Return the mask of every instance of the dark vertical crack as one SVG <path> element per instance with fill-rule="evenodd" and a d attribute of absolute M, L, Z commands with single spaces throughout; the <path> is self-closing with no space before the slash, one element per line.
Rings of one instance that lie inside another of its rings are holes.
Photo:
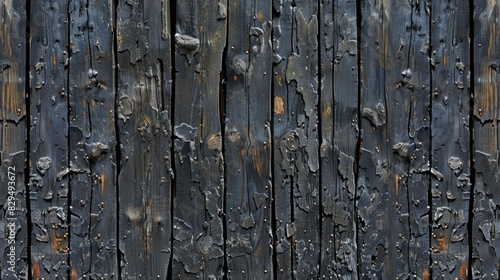
<path fill-rule="evenodd" d="M 112 4 L 113 16 L 113 23 L 115 25 L 111 27 L 113 31 L 113 58 L 115 102 L 114 111 L 114 123 L 116 134 L 116 144 L 115 148 L 116 152 L 116 189 L 115 187 L 116 193 L 115 194 L 117 203 L 116 204 L 116 213 L 117 217 L 116 222 L 116 239 L 115 243 L 117 252 L 116 251 L 117 265 L 117 279 L 121 279 L 121 260 L 120 243 L 120 217 L 118 213 L 120 213 L 119 199 L 120 187 L 119 182 L 119 176 L 121 172 L 121 167 L 122 157 L 120 145 L 120 132 L 118 124 L 118 119 L 119 121 L 117 106 L 119 101 L 118 86 L 118 73 L 119 69 L 118 60 L 118 54 L 117 21 L 117 9 L 119 0 L 113 0 Z"/>
<path fill-rule="evenodd" d="M 70 120 L 71 109 L 70 96 L 70 75 L 71 57 L 72 53 L 70 49 L 69 45 L 66 45 L 66 52 L 68 55 L 67 61 L 67 65 L 64 67 L 64 71 L 66 71 L 66 84 L 64 85 L 68 90 L 68 94 L 65 95 L 67 107 L 66 114 L 67 122 L 68 126 L 67 137 L 67 148 L 66 152 L 67 160 L 67 167 L 65 168 L 70 168 L 71 149 Z M 73 176 L 68 176 L 67 183 L 68 192 L 67 199 L 67 213 L 66 217 L 69 219 L 67 227 L 67 232 L 68 246 L 69 250 L 67 253 L 67 263 L 69 268 L 71 265 L 71 238 L 72 234 L 71 229 L 71 203 L 72 197 L 71 178 Z M 67 4 L 67 14 L 68 18 L 66 19 L 67 29 L 67 39 L 66 41 L 70 43 L 71 25 L 70 13 L 71 11 L 71 5 Z M 68 269 L 68 276 L 70 276 L 71 271 Z"/>
<path fill-rule="evenodd" d="M 272 275 L 273 279 L 278 279 L 278 265 L 277 250 L 276 250 L 278 242 L 277 231 L 276 204 L 275 200 L 276 192 L 275 190 L 276 186 L 274 183 L 275 174 L 274 170 L 275 166 L 275 148 L 280 145 L 275 143 L 275 135 L 274 129 L 275 125 L 274 108 L 275 104 L 274 99 L 275 85 L 275 78 L 271 78 L 271 85 L 271 127 L 270 129 L 271 133 L 271 139 L 270 143 L 271 151 L 271 178 L 272 176 L 271 185 L 271 226 L 273 234 L 273 245 L 272 254 L 273 270 Z M 271 50 L 276 50 L 276 43 L 274 29 L 274 25 L 271 29 L 271 39 L 272 45 Z M 271 15 L 273 24 L 275 17 L 279 17 L 279 14 L 275 10 L 273 6 Z M 272 62 L 272 69 L 271 73 L 275 73 L 274 68 L 274 62 Z"/>
<path fill-rule="evenodd" d="M 469 45 L 469 71 L 470 75 L 469 80 L 470 93 L 469 106 L 469 156 L 471 164 L 470 180 L 469 211 L 467 230 L 468 230 L 468 244 L 469 248 L 468 255 L 468 279 L 471 280 L 473 279 L 473 222 L 474 209 L 475 189 L 475 178 L 476 172 L 474 156 L 474 108 L 475 104 L 474 100 L 475 94 L 475 79 L 474 70 L 475 62 L 474 55 L 475 51 L 474 13 L 474 1 L 470 0 L 469 3 Z"/>
<path fill-rule="evenodd" d="M 411 204 L 410 192 L 410 188 L 406 187 L 406 200 L 408 216 L 407 224 L 408 230 L 408 241 L 406 245 L 408 253 L 406 257 L 408 272 L 410 274 L 412 274 L 411 267 L 411 254 L 410 256 L 411 248 L 412 231 L 411 224 L 412 216 L 410 202 Z M 405 71 L 410 68 L 411 64 L 410 64 L 412 52 L 411 53 L 413 42 L 413 36 L 414 28 L 413 30 L 414 18 L 414 9 L 417 9 L 413 1 L 410 4 L 410 33 L 408 50 L 407 55 L 407 65 Z M 412 111 L 413 107 L 409 105 L 409 109 L 407 127 L 408 139 L 410 140 L 412 137 L 410 133 L 411 129 L 412 121 Z M 411 180 L 410 164 L 408 164 L 407 168 L 407 173 L 403 180 L 408 187 Z M 414 93 L 414 88 L 410 89 L 412 96 Z M 405 85 L 403 83 L 400 88 L 404 89 Z M 399 175 L 396 180 L 399 180 Z M 429 177 L 429 183 L 430 181 L 430 175 Z M 400 184 L 397 181 L 396 184 Z M 411 96 L 410 101 L 411 103 Z"/>
<path fill-rule="evenodd" d="M 361 159 L 361 147 L 362 139 L 361 128 L 362 92 L 361 88 L 362 84 L 361 70 L 362 66 L 361 53 L 362 16 L 361 9 L 361 4 L 359 1 L 356 6 L 356 11 L 357 45 L 357 94 L 358 98 L 357 119 L 357 141 L 355 158 L 355 162 L 358 163 L 358 167 L 355 171 L 355 184 L 356 186 L 354 195 L 354 199 L 356 202 L 358 195 L 359 169 L 359 163 Z M 359 237 L 358 216 L 358 210 L 355 202 L 354 208 L 355 216 L 355 238 L 354 242 L 358 244 Z M 361 264 L 361 256 L 360 251 L 363 246 L 359 246 L 356 250 L 356 259 L 358 264 Z M 357 279 L 361 279 L 361 269 L 357 269 Z"/>
<path fill-rule="evenodd" d="M 176 0 L 170 0 L 168 9 L 171 11 L 169 12 L 170 18 L 170 55 L 170 74 L 171 80 L 169 81 L 170 85 L 170 110 L 169 114 L 170 120 L 170 126 L 173 126 L 174 122 L 175 96 L 175 75 L 176 71 L 175 66 L 175 40 L 173 40 L 173 35 L 176 34 Z M 174 241 L 173 236 L 174 214 L 174 202 L 176 187 L 176 169 L 174 155 L 175 157 L 173 127 L 169 130 L 172 132 L 170 136 L 170 167 L 174 175 L 171 179 L 170 184 L 170 237 L 170 252 L 171 254 L 168 265 L 168 279 L 173 279 L 173 265 L 174 247 L 173 245 Z"/>
<path fill-rule="evenodd" d="M 226 211 L 227 193 L 227 184 L 226 186 L 227 178 L 226 173 L 227 171 L 225 154 L 225 132 L 226 104 L 226 95 L 227 87 L 226 89 L 227 82 L 226 71 L 228 47 L 229 24 L 228 23 L 230 18 L 226 17 L 226 40 L 224 49 L 222 54 L 221 69 L 219 88 L 219 111 L 221 133 L 222 145 L 222 149 L 224 172 L 223 174 L 224 182 L 222 197 L 222 209 L 224 216 L 222 220 L 223 226 L 223 250 L 224 254 L 223 265 L 223 280 L 228 280 L 228 265 L 226 251 L 227 229 Z"/>
<path fill-rule="evenodd" d="M 429 129 L 431 137 L 429 144 L 429 155 L 430 167 L 433 168 L 433 160 L 434 156 L 432 142 L 433 128 L 432 130 L 433 114 L 433 110 L 432 109 L 434 104 L 432 95 L 432 91 L 434 87 L 433 78 L 432 72 L 433 74 L 432 55 L 433 51 L 432 38 L 433 10 L 431 4 L 428 4 L 429 14 L 429 18 L 428 22 L 429 28 L 429 47 L 427 55 L 429 56 L 428 63 L 429 71 L 430 75 L 429 84 L 429 95 L 430 101 L 429 120 L 431 124 Z M 429 176 L 428 185 L 427 195 L 428 211 L 428 231 L 429 257 L 429 265 L 432 265 L 432 228 L 433 224 L 432 215 L 433 211 L 432 194 L 432 176 Z M 432 276 L 433 269 L 429 269 L 429 275 L 430 279 L 433 279 Z"/>
<path fill-rule="evenodd" d="M 323 182 L 321 174 L 322 170 L 322 160 L 318 160 L 318 165 L 319 167 L 317 177 L 318 175 L 319 189 L 319 199 L 318 201 L 319 205 L 318 210 L 319 208 L 318 222 L 319 220 L 319 236 L 318 240 L 319 256 L 323 255 L 322 254 L 323 246 L 322 248 L 323 225 L 322 205 L 323 197 Z M 318 45 L 317 48 L 318 56 L 317 54 L 318 71 L 317 75 L 318 85 L 318 101 L 317 108 L 321 108 L 322 84 L 322 79 L 321 46 Z M 321 5 L 322 0 L 318 1 L 317 12 L 318 16 L 317 25 L 317 29 L 318 31 L 316 40 L 320 45 L 321 41 L 320 35 L 322 34 L 321 23 L 321 10 L 322 12 Z M 318 133 L 318 141 L 317 150 L 318 155 L 321 155 L 321 146 L 323 139 L 323 133 L 321 119 L 321 114 L 318 119 L 318 125 L 317 129 Z M 321 257 L 318 260 L 317 267 L 321 269 Z M 320 269 L 318 269 L 318 273 L 321 273 Z"/>
<path fill-rule="evenodd" d="M 30 73 L 31 71 L 30 66 L 31 56 L 30 52 L 31 46 L 30 47 L 31 30 L 30 26 L 31 22 L 31 1 L 26 1 L 25 14 L 26 19 L 25 34 L 25 95 L 26 117 L 25 121 L 26 131 L 26 160 L 24 172 L 25 189 L 26 197 L 25 195 L 27 209 L 31 209 L 30 192 L 29 184 L 30 182 L 30 173 L 31 151 L 31 136 L 30 132 L 31 124 L 31 106 L 30 97 L 31 99 L 30 90 Z M 31 262 L 32 250 L 31 252 L 32 237 L 31 233 L 33 232 L 31 211 L 27 211 L 26 221 L 27 229 L 27 262 L 28 270 L 26 273 L 26 278 L 31 279 L 32 264 Z"/>

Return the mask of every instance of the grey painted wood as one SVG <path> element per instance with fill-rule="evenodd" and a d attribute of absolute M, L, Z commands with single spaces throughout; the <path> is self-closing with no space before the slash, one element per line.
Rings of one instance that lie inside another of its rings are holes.
<path fill-rule="evenodd" d="M 175 52 L 175 82 L 174 133 L 176 182 L 175 190 L 173 246 L 173 279 L 222 279 L 224 275 L 224 219 L 223 204 L 225 191 L 222 124 L 222 109 L 219 103 L 223 97 L 221 86 L 224 48 L 226 44 L 227 18 L 225 1 L 176 1 Z"/>
<path fill-rule="evenodd" d="M 271 1 L 228 1 L 227 11 L 228 29 L 226 68 L 226 107 L 224 149 L 226 161 L 226 249 L 227 271 L 229 279 L 271 279 L 273 272 L 272 249 L 273 242 L 272 219 L 271 136 L 271 82 L 272 76 L 271 13 L 272 5 Z"/>
<path fill-rule="evenodd" d="M 321 253 L 321 266 L 320 277 L 331 279 L 357 279 L 356 213 L 355 208 L 356 190 L 355 173 L 357 169 L 358 127 L 358 64 L 356 2 L 348 1 L 322 1 L 320 24 L 321 82 L 320 98 L 321 108 L 321 134 L 322 140 L 320 148 L 321 166 L 321 202 L 322 206 Z"/>
<path fill-rule="evenodd" d="M 497 61 L 500 50 L 500 40 L 497 35 L 500 6 L 498 2 L 478 1 L 473 1 L 473 28 L 471 50 L 474 64 L 472 69 L 473 103 L 472 117 L 473 139 L 474 143 L 472 153 L 474 168 L 473 184 L 474 196 L 472 214 L 473 212 L 472 235 L 472 267 L 471 272 L 473 278 L 495 279 L 499 277 L 499 273 L 496 267 L 499 256 L 498 250 L 500 243 L 495 237 L 497 231 L 495 226 L 498 222 L 496 211 L 500 194 L 498 187 L 499 183 L 499 175 L 498 155 L 499 147 L 498 118 L 499 98 L 497 70 Z"/>
<path fill-rule="evenodd" d="M 469 108 L 470 96 L 469 89 L 470 55 L 469 40 L 469 3 L 465 1 L 435 1 L 432 7 L 432 23 L 431 27 L 432 41 L 432 67 L 433 71 L 431 92 L 432 100 L 432 118 L 431 122 L 432 140 L 432 161 L 431 166 L 437 176 L 432 176 L 431 185 L 432 205 L 431 224 L 431 245 L 432 275 L 434 279 L 467 279 L 468 275 L 470 234 L 468 231 L 470 195 L 471 182 L 470 184 L 471 170 Z M 419 259 L 420 267 L 427 267 L 429 263 L 422 263 Z"/>
<path fill-rule="evenodd" d="M 71 224 L 70 231 L 70 274 L 72 279 L 93 278 L 118 279 L 117 229 L 116 162 L 115 98 L 116 94 L 115 80 L 114 23 L 113 1 L 74 0 L 69 3 L 69 33 L 71 53 L 69 64 L 69 100 L 70 110 L 69 119 L 70 179 L 71 198 L 70 205 Z"/>
<path fill-rule="evenodd" d="M 28 277 L 29 271 L 29 245 L 28 213 L 26 179 L 28 175 L 26 170 L 29 151 L 27 139 L 27 128 L 29 109 L 26 105 L 27 97 L 26 87 L 27 83 L 27 59 L 26 55 L 27 47 L 26 35 L 24 31 L 28 22 L 26 18 L 26 1 L 5 2 L 0 7 L 0 14 L 2 14 L 2 25 L 0 33 L 0 59 L 1 63 L 0 82 L 1 97 L 0 118 L 2 128 L 0 132 L 0 180 L 2 188 L 0 199 L 3 211 L 0 220 L 0 231 L 3 237 L 0 241 L 0 250 L 2 254 L 0 268 L 1 272 L 0 279 L 19 279 Z"/>
<path fill-rule="evenodd" d="M 119 155 L 118 180 L 118 250 L 120 265 L 120 279 L 165 279 L 169 274 L 168 270 L 171 257 L 172 218 L 171 213 L 171 184 L 173 175 L 172 168 L 171 141 L 172 134 L 171 121 L 171 57 L 170 53 L 173 36 L 170 29 L 170 1 L 118 1 L 116 8 L 117 72 L 118 80 L 116 114 L 118 130 Z"/>
<path fill-rule="evenodd" d="M 286 161 L 287 157 L 286 145 L 282 147 L 282 145 L 289 128 L 289 117 L 291 114 L 288 95 L 289 89 L 286 79 L 286 73 L 288 62 L 288 57 L 292 51 L 292 47 L 291 43 L 293 14 L 292 13 L 292 1 L 280 1 L 274 0 L 273 5 L 273 98 L 273 166 L 274 214 L 273 218 L 275 231 L 274 240 L 275 273 L 276 279 L 285 278 L 290 278 L 292 275 L 292 236 L 295 230 L 295 226 L 292 215 L 292 183 L 290 179 L 287 179 L 287 171 L 282 168 L 282 163 Z"/>
<path fill-rule="evenodd" d="M 384 278 L 428 277 L 428 226 L 428 195 L 429 177 L 432 172 L 430 168 L 430 113 L 430 71 L 428 54 L 429 42 L 429 19 L 427 1 L 413 2 L 367 1 L 361 4 L 361 90 L 361 130 L 362 140 L 359 165 L 358 196 L 357 204 L 359 213 L 358 230 L 360 249 L 360 273 L 362 277 L 380 275 Z"/>
<path fill-rule="evenodd" d="M 69 198 L 70 192 L 69 185 L 70 161 L 68 157 L 68 78 L 67 65 L 69 59 L 68 22 L 68 2 L 64 0 L 56 1 L 38 1 L 31 3 L 30 18 L 30 71 L 31 75 L 30 88 L 30 142 L 29 169 L 30 175 L 29 191 L 31 222 L 31 276 L 35 279 L 68 278 L 69 262 Z"/>

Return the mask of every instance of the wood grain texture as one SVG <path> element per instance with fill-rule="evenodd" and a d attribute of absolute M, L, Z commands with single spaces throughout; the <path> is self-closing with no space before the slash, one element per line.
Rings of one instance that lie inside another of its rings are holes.
<path fill-rule="evenodd" d="M 361 4 L 362 23 L 361 28 L 361 118 L 362 142 L 358 186 L 359 235 L 358 244 L 362 244 L 360 251 L 360 277 L 370 277 L 379 275 L 384 278 L 428 277 L 428 232 L 428 189 L 430 169 L 429 97 L 430 72 L 428 52 L 429 44 L 428 7 L 425 1 L 415 2 L 367 1 Z"/>
<path fill-rule="evenodd" d="M 317 32 L 318 34 L 318 2 L 308 1 L 282 1 L 281 5 L 275 4 L 275 8 L 280 10 L 275 19 L 275 40 L 276 44 L 274 57 L 275 69 L 274 104 L 275 118 L 274 125 L 274 166 L 277 199 L 275 205 L 277 237 L 277 253 L 278 277 L 308 279 L 317 277 L 320 252 L 319 237 L 319 166 L 318 121 L 319 83 L 318 76 L 319 66 Z M 286 110 L 279 110 L 281 104 Z"/>
<path fill-rule="evenodd" d="M 275 275 L 276 279 L 285 278 L 290 278 L 292 275 L 292 236 L 296 230 L 292 215 L 292 183 L 290 179 L 287 179 L 287 171 L 282 167 L 282 163 L 287 161 L 286 143 L 283 141 L 289 128 L 289 117 L 291 113 L 289 105 L 289 88 L 286 79 L 286 71 L 288 63 L 288 57 L 292 52 L 292 46 L 290 38 L 292 37 L 292 23 L 293 19 L 292 8 L 292 1 L 289 0 L 283 1 L 274 0 L 273 5 L 273 99 L 273 157 L 274 223 L 275 232 L 274 241 Z"/>
<path fill-rule="evenodd" d="M 118 82 L 116 111 L 120 160 L 118 172 L 118 217 L 119 235 L 118 246 L 121 271 L 120 279 L 165 279 L 169 273 L 168 269 L 171 257 L 171 236 L 172 232 L 171 209 L 171 179 L 173 175 L 171 164 L 172 160 L 170 154 L 172 130 L 170 121 L 171 117 L 171 60 L 170 51 L 173 38 L 170 32 L 170 1 L 117 1 L 116 36 L 117 42 Z"/>
<path fill-rule="evenodd" d="M 2 254 L 0 264 L 0 279 L 26 279 L 29 273 L 28 260 L 29 256 L 28 223 L 27 192 L 25 182 L 27 176 L 25 172 L 29 149 L 27 145 L 27 137 L 26 78 L 26 49 L 26 35 L 24 31 L 28 22 L 26 18 L 26 1 L 16 1 L 0 3 L 0 13 L 2 17 L 2 25 L 0 29 L 0 59 L 1 63 L 0 78 L 1 101 L 0 108 L 0 119 L 2 127 L 0 131 L 0 181 L 1 187 L 0 206 L 3 210 L 0 220 L 0 231 L 3 237 L 0 241 L 0 250 Z"/>
<path fill-rule="evenodd" d="M 272 187 L 271 182 L 271 136 L 270 132 L 271 118 L 271 60 L 272 56 L 271 33 L 271 1 L 228 1 L 227 17 L 228 31 L 226 74 L 227 81 L 226 92 L 225 150 L 226 166 L 226 251 L 228 279 L 269 279 L 273 273 L 272 250 L 273 236 L 271 214 Z"/>
<path fill-rule="evenodd" d="M 30 20 L 31 24 L 30 69 L 31 76 L 30 103 L 30 178 L 29 191 L 32 233 L 31 234 L 31 277 L 35 279 L 68 278 L 69 263 L 69 231 L 68 206 L 69 192 L 68 177 L 70 166 L 68 156 L 68 78 L 67 65 L 69 57 L 68 50 L 68 4 L 67 0 L 51 1 L 31 2 Z"/>
<path fill-rule="evenodd" d="M 320 277 L 331 279 L 357 279 L 357 261 L 355 196 L 356 192 L 355 172 L 357 168 L 357 164 L 358 112 L 358 70 L 356 2 L 348 1 L 323 1 L 320 23 L 321 83 L 320 99 L 321 107 L 321 132 L 322 140 L 320 148 L 321 164 L 321 201 L 322 205 L 321 258 L 321 268 Z"/>
<path fill-rule="evenodd" d="M 70 28 L 69 97 L 70 113 L 69 124 L 70 162 L 71 214 L 70 255 L 71 275 L 74 279 L 89 278 L 117 279 L 118 262 L 117 245 L 116 151 L 115 108 L 116 97 L 114 62 L 114 8 L 111 1 L 81 0 L 72 0 L 69 6 Z"/>
<path fill-rule="evenodd" d="M 469 117 L 470 109 L 469 105 L 470 95 L 468 90 L 470 65 L 469 52 L 469 7 L 467 1 L 434 1 L 432 8 L 432 41 L 432 108 L 432 158 L 431 167 L 437 176 L 432 176 L 431 192 L 432 196 L 431 217 L 432 224 L 431 241 L 432 275 L 434 279 L 468 279 L 469 234 L 467 228 L 469 217 L 471 160 L 469 147 L 470 143 Z M 428 263 L 421 263 L 422 268 Z"/>
<path fill-rule="evenodd" d="M 177 176 L 175 190 L 173 246 L 173 279 L 222 279 L 224 275 L 224 232 L 223 221 L 224 179 L 223 144 L 221 124 L 221 109 L 219 105 L 221 90 L 221 74 L 223 63 L 223 52 L 226 42 L 227 21 L 225 1 L 176 1 L 175 66 L 175 97 L 174 124 L 175 168 Z"/>
<path fill-rule="evenodd" d="M 472 235 L 472 278 L 477 279 L 495 279 L 499 277 L 498 264 L 500 245 L 499 240 L 495 238 L 497 231 L 496 226 L 499 220 L 496 214 L 500 197 L 499 180 L 500 168 L 498 164 L 499 140 L 498 120 L 499 110 L 499 98 L 498 57 L 500 52 L 499 21 L 500 15 L 500 4 L 495 1 L 473 1 L 473 43 L 471 48 L 473 56 L 473 99 L 473 138 L 474 144 L 473 148 L 474 170 L 474 193 Z"/>

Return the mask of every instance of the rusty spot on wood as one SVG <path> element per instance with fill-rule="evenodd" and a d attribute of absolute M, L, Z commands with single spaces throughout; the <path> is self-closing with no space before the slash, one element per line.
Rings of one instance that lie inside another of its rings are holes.
<path fill-rule="evenodd" d="M 252 152 L 252 157 L 254 162 L 254 166 L 259 176 L 260 177 L 261 177 L 263 166 L 262 160 L 260 155 L 260 151 L 258 147 L 255 147 Z"/>
<path fill-rule="evenodd" d="M 257 15 L 258 20 L 261 22 L 263 22 L 265 20 L 264 15 L 262 11 L 263 10 L 260 10 Z"/>
<path fill-rule="evenodd" d="M 440 251 L 440 252 L 444 252 L 448 250 L 449 245 L 448 240 L 447 240 L 445 235 L 441 235 L 441 236 L 437 238 L 438 243 Z"/>
<path fill-rule="evenodd" d="M 59 233 L 55 233 L 51 243 L 51 248 L 55 251 L 59 253 L 63 253 L 61 252 L 65 249 L 60 247 L 63 240 L 63 238 Z"/>
<path fill-rule="evenodd" d="M 467 279 L 468 269 L 467 263 L 464 261 L 462 261 L 460 268 L 460 278 L 463 279 Z"/>
<path fill-rule="evenodd" d="M 279 74 L 276 74 L 276 78 L 279 86 L 283 86 L 282 79 L 283 81 L 283 76 Z"/>
<path fill-rule="evenodd" d="M 73 268 L 71 272 L 71 280 L 75 280 L 77 279 L 77 275 L 76 268 Z"/>
<path fill-rule="evenodd" d="M 446 66 L 447 61 L 447 57 L 445 54 L 443 57 L 443 65 Z"/>
<path fill-rule="evenodd" d="M 101 177 L 101 193 L 104 194 L 105 184 L 105 174 L 102 174 Z"/>
<path fill-rule="evenodd" d="M 33 279 L 39 279 L 40 277 L 40 270 L 39 263 L 37 262 L 33 262 L 32 265 L 32 275 Z"/>
<path fill-rule="evenodd" d="M 423 273 L 423 280 L 429 280 L 429 272 L 428 268 L 424 268 Z"/>
<path fill-rule="evenodd" d="M 395 177 L 395 187 L 396 195 L 398 195 L 399 189 L 399 175 L 396 174 Z"/>
<path fill-rule="evenodd" d="M 212 150 L 216 150 L 221 151 L 222 149 L 222 141 L 221 137 L 215 134 L 212 134 L 208 140 L 207 142 L 208 148 L 208 149 Z"/>
<path fill-rule="evenodd" d="M 238 78 L 237 75 L 234 75 L 233 77 L 234 81 L 237 81 Z"/>
<path fill-rule="evenodd" d="M 284 101 L 283 97 L 279 96 L 275 96 L 274 99 L 274 111 L 275 113 L 280 115 L 284 114 Z"/>

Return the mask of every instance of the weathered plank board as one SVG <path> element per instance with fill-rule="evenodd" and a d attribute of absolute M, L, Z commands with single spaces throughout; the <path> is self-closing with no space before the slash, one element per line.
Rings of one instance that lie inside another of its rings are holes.
<path fill-rule="evenodd" d="M 499 178 L 498 109 L 499 4 L 495 1 L 281 0 L 254 1 L 238 0 L 160 0 L 7 0 L 0 2 L 0 86 L 1 90 L 0 129 L 0 205 L 4 211 L 0 221 L 1 279 L 199 279 L 316 279 L 397 279 L 467 279 L 498 278 L 497 207 Z"/>
<path fill-rule="evenodd" d="M 281 147 L 282 144 L 287 144 L 283 140 L 289 128 L 289 117 L 291 114 L 289 106 L 288 87 L 286 80 L 286 73 L 288 62 L 288 57 L 292 52 L 292 47 L 291 43 L 293 14 L 292 13 L 292 0 L 286 0 L 282 1 L 274 0 L 273 5 L 273 109 L 273 173 L 274 217 L 273 215 L 275 232 L 274 241 L 274 257 L 276 265 L 274 275 L 276 279 L 285 278 L 290 278 L 292 275 L 292 236 L 296 230 L 292 218 L 292 182 L 287 177 L 287 170 L 282 169 L 282 163 L 287 160 L 287 155 L 286 146 Z"/>
<path fill-rule="evenodd" d="M 358 75 L 356 2 L 348 1 L 323 1 L 320 23 L 321 83 L 320 99 L 321 107 L 321 132 L 322 142 L 320 147 L 321 165 L 321 201 L 322 205 L 321 254 L 321 266 L 320 277 L 330 279 L 357 279 L 357 264 L 355 194 L 355 176 L 357 152 L 358 124 Z"/>
<path fill-rule="evenodd" d="M 69 233 L 68 204 L 69 194 L 68 175 L 69 171 L 68 148 L 68 78 L 67 65 L 69 58 L 68 49 L 68 5 L 67 0 L 47 1 L 35 1 L 31 3 L 30 20 L 31 41 L 30 58 L 31 87 L 30 94 L 30 176 L 29 193 L 32 229 L 31 238 L 31 268 L 32 278 L 37 279 L 68 278 L 69 246 Z"/>
<path fill-rule="evenodd" d="M 431 210 L 432 234 L 431 241 L 432 279 L 467 279 L 468 273 L 469 238 L 467 227 L 469 219 L 470 185 L 469 116 L 470 110 L 469 106 L 470 96 L 468 89 L 469 63 L 469 3 L 465 1 L 434 1 L 431 12 L 432 16 L 432 45 L 432 64 L 433 72 L 431 89 L 432 99 L 432 158 L 431 167 L 436 176 L 432 176 L 431 186 L 432 202 Z M 420 266 L 429 266 L 426 262 Z"/>
<path fill-rule="evenodd" d="M 171 56 L 170 1 L 166 0 L 160 1 L 140 0 L 142 1 L 118 1 L 116 9 L 116 29 L 118 73 L 117 104 L 116 113 L 118 128 L 118 143 L 120 143 L 118 177 L 118 224 L 119 236 L 118 245 L 121 274 L 119 278 L 128 279 L 165 279 L 169 274 L 168 270 L 171 256 L 171 178 L 173 174 L 171 166 L 171 109 L 170 105 L 171 95 Z"/>
<path fill-rule="evenodd" d="M 270 133 L 271 117 L 271 75 L 272 71 L 271 24 L 271 1 L 228 1 L 227 17 L 228 21 L 228 33 L 226 71 L 227 84 L 226 89 L 226 118 L 225 129 L 226 187 L 226 251 L 228 279 L 266 279 L 272 277 L 273 268 L 272 255 L 273 234 L 272 230 L 271 209 L 272 190 L 271 181 L 271 137 Z"/>
<path fill-rule="evenodd" d="M 473 202 L 472 245 L 472 279 L 496 279 L 500 277 L 498 270 L 498 260 L 500 256 L 500 239 L 494 237 L 498 234 L 498 225 L 500 221 L 497 214 L 497 209 L 500 204 L 500 197 L 499 178 L 500 168 L 498 162 L 498 157 L 500 148 L 498 124 L 499 116 L 499 98 L 498 57 L 500 53 L 500 40 L 499 31 L 500 5 L 497 1 L 473 1 L 473 39 L 471 49 L 473 56 L 473 112 L 472 124 L 474 145 L 473 150 L 474 167 L 473 182 L 474 198 Z"/>
<path fill-rule="evenodd" d="M 70 115 L 69 120 L 70 177 L 71 199 L 70 210 L 71 214 L 70 243 L 70 274 L 72 279 L 91 278 L 117 279 L 118 257 L 116 250 L 117 237 L 116 158 L 115 152 L 116 142 L 115 123 L 115 107 L 114 34 L 113 6 L 111 1 L 83 0 L 72 0 L 69 6 L 70 29 L 69 94 Z"/>
<path fill-rule="evenodd" d="M 277 45 L 274 56 L 275 69 L 274 110 L 276 119 L 274 121 L 274 172 L 276 188 L 276 212 L 278 277 L 295 277 L 299 279 L 309 279 L 317 276 L 320 253 L 319 242 L 319 169 L 318 124 L 317 108 L 319 99 L 318 64 L 318 2 L 308 1 L 283 1 L 280 6 L 275 2 L 275 8 L 280 10 L 274 20 L 277 25 L 275 29 L 275 41 Z"/>
<path fill-rule="evenodd" d="M 221 89 L 220 85 L 223 62 L 223 52 L 226 42 L 226 1 L 195 1 L 176 1 L 175 68 L 175 77 L 174 134 L 176 182 L 175 190 L 173 246 L 173 278 L 178 279 L 222 279 L 224 275 L 224 229 L 223 225 L 224 171 L 220 107 L 219 106 Z"/>
<path fill-rule="evenodd" d="M 415 2 L 367 1 L 361 4 L 361 13 L 362 17 L 361 34 L 361 117 L 362 140 L 359 166 L 358 197 L 359 221 L 358 230 L 360 249 L 360 275 L 370 277 L 378 275 L 383 278 L 428 277 L 428 236 L 427 199 L 430 168 L 429 155 L 429 112 L 430 100 L 429 92 L 430 72 L 428 53 L 429 43 L 428 9 L 426 1 Z"/>
<path fill-rule="evenodd" d="M 27 194 L 25 182 L 26 176 L 26 163 L 28 154 L 27 139 L 27 126 L 26 89 L 27 81 L 26 56 L 27 44 L 25 31 L 27 23 L 26 16 L 26 1 L 16 1 L 0 3 L 0 13 L 2 17 L 2 26 L 0 30 L 0 88 L 1 92 L 0 119 L 2 127 L 0 131 L 0 167 L 1 189 L 0 206 L 3 210 L 0 220 L 0 232 L 2 237 L 0 243 L 1 258 L 0 264 L 0 279 L 26 279 L 29 273 L 28 261 L 29 263 L 28 221 Z"/>

